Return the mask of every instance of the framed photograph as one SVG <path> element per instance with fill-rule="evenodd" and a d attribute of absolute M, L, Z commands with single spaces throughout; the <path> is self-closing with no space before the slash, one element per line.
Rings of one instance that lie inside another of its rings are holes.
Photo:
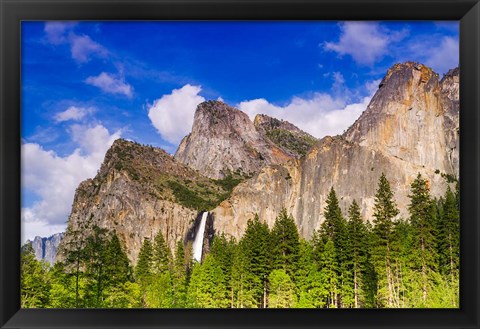
<path fill-rule="evenodd" d="M 163 328 L 228 327 L 413 328 L 478 328 L 479 288 L 479 146 L 480 5 L 477 0 L 449 1 L 222 1 L 25 1 L 1 0 L 0 221 L 0 328 Z"/>

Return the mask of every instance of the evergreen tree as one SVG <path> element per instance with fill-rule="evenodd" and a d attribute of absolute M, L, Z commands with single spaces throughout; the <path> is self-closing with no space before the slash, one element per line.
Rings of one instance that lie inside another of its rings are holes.
<path fill-rule="evenodd" d="M 325 219 L 321 226 L 323 235 L 334 241 L 339 238 L 339 235 L 343 234 L 344 227 L 342 227 L 343 221 L 343 216 L 340 208 L 338 199 L 335 191 L 332 186 L 327 197 L 326 204 L 324 211 L 324 215 Z"/>
<path fill-rule="evenodd" d="M 173 288 L 172 305 L 174 308 L 178 308 L 185 307 L 186 298 L 187 280 L 187 272 L 185 256 L 185 250 L 184 245 L 182 241 L 178 241 L 176 246 L 174 262 L 173 269 L 172 282 Z"/>
<path fill-rule="evenodd" d="M 140 286 L 134 282 L 126 281 L 125 283 L 118 285 L 110 287 L 107 294 L 105 298 L 105 307 L 110 308 L 140 308 L 145 306 L 141 302 L 142 299 Z"/>
<path fill-rule="evenodd" d="M 391 281 L 391 285 L 394 297 L 397 303 L 397 307 L 403 308 L 408 306 L 411 302 L 412 293 L 415 294 L 417 290 L 414 280 L 415 278 L 410 268 L 413 250 L 412 249 L 412 229 L 408 222 L 402 219 L 401 219 L 394 223 L 394 228 L 392 234 L 390 246 L 391 264 L 391 270 L 392 276 Z"/>
<path fill-rule="evenodd" d="M 422 178 L 420 172 L 411 185 L 410 203 L 408 207 L 410 215 L 410 220 L 413 230 L 413 251 L 415 256 L 412 260 L 417 270 L 421 272 L 421 281 L 422 297 L 424 305 L 426 305 L 428 296 L 430 276 L 432 272 L 436 270 L 436 262 L 437 258 L 436 251 L 435 228 L 435 207 L 431 198 L 427 180 Z"/>
<path fill-rule="evenodd" d="M 139 252 L 137 264 L 135 270 L 135 280 L 141 284 L 146 281 L 147 282 L 149 281 L 152 275 L 152 269 L 153 265 L 152 262 L 153 254 L 153 250 L 152 245 L 149 239 L 145 238 L 141 248 Z"/>
<path fill-rule="evenodd" d="M 118 237 L 115 232 L 114 232 L 110 240 L 107 245 L 106 249 L 105 258 L 105 267 L 106 286 L 115 286 L 123 284 L 128 281 L 132 281 L 132 272 L 127 255 L 124 250 Z"/>
<path fill-rule="evenodd" d="M 290 277 L 294 276 L 298 260 L 300 244 L 299 241 L 299 236 L 297 227 L 292 216 L 287 215 L 286 209 L 283 209 L 277 217 L 271 233 L 271 256 L 273 263 L 273 269 L 283 269 Z"/>
<path fill-rule="evenodd" d="M 103 306 L 104 295 L 103 293 L 109 279 L 106 266 L 107 234 L 107 230 L 94 225 L 93 232 L 86 238 L 85 253 L 85 274 L 88 281 L 85 293 L 86 302 L 86 306 L 98 308 Z"/>
<path fill-rule="evenodd" d="M 360 208 L 357 202 L 354 199 L 349 209 L 348 234 L 351 244 L 351 251 L 350 264 L 351 272 L 353 275 L 353 307 L 358 308 L 364 304 L 363 282 L 366 278 L 364 274 L 366 265 L 368 248 L 367 243 L 367 229 L 362 219 L 360 212 Z"/>
<path fill-rule="evenodd" d="M 291 308 L 295 306 L 296 302 L 295 287 L 293 282 L 290 277 L 284 269 L 278 269 L 271 272 L 269 276 L 269 299 L 268 304 L 269 308 Z"/>
<path fill-rule="evenodd" d="M 50 295 L 48 307 L 57 308 L 76 308 L 75 283 L 75 276 L 67 273 L 64 265 L 62 262 L 58 262 L 50 269 L 49 274 L 51 285 L 49 295 Z"/>
<path fill-rule="evenodd" d="M 147 307 L 152 308 L 171 308 L 173 304 L 173 285 L 171 275 L 169 271 L 167 271 L 158 273 L 153 276 L 150 283 L 147 288 L 145 295 L 145 303 Z"/>
<path fill-rule="evenodd" d="M 297 308 L 314 308 L 323 307 L 325 303 L 324 302 L 325 290 L 321 283 L 320 271 L 318 271 L 317 264 L 314 259 L 314 246 L 309 242 L 302 239 L 300 242 L 300 253 L 297 271 L 295 274 L 295 278 L 298 300 Z"/>
<path fill-rule="evenodd" d="M 85 251 L 86 241 L 84 232 L 80 228 L 79 230 L 75 230 L 69 227 L 67 230 L 67 235 L 72 237 L 67 242 L 66 240 L 65 247 L 59 250 L 59 253 L 65 255 L 65 268 L 69 273 L 73 273 L 75 280 L 75 307 L 79 308 L 83 306 L 83 301 L 80 297 L 81 292 L 80 285 L 80 280 L 82 279 L 83 271 L 80 269 L 85 266 L 86 255 Z"/>
<path fill-rule="evenodd" d="M 246 230 L 239 244 L 239 246 L 245 253 L 247 265 L 251 274 L 255 277 L 253 281 L 257 282 L 254 295 L 257 302 L 257 306 L 265 308 L 267 299 L 267 282 L 268 276 L 271 270 L 270 239 L 270 232 L 266 223 L 260 222 L 258 215 L 255 215 L 254 219 L 248 221 Z"/>
<path fill-rule="evenodd" d="M 353 278 L 351 268 L 352 259 L 351 258 L 351 242 L 348 236 L 347 224 L 346 220 L 342 214 L 337 196 L 335 191 L 332 186 L 327 197 L 324 213 L 325 220 L 322 224 L 323 237 L 324 236 L 331 239 L 335 247 L 338 267 L 337 277 L 339 286 L 337 291 L 339 294 L 336 299 L 338 303 L 337 307 L 350 307 L 353 303 Z"/>
<path fill-rule="evenodd" d="M 42 308 L 48 306 L 49 298 L 50 282 L 47 273 L 47 266 L 45 263 L 38 261 L 35 257 L 34 251 L 31 244 L 25 244 L 21 250 L 21 308 Z"/>
<path fill-rule="evenodd" d="M 153 243 L 152 267 L 153 273 L 157 274 L 161 274 L 165 273 L 170 270 L 171 260 L 172 257 L 170 248 L 168 247 L 161 231 L 159 231 L 155 237 Z"/>
<path fill-rule="evenodd" d="M 225 283 L 225 278 L 220 266 L 211 254 L 207 254 L 202 264 L 196 262 L 193 267 L 187 294 L 187 302 L 190 307 L 197 308 L 226 308 L 229 304 Z"/>
<path fill-rule="evenodd" d="M 442 211 L 438 221 L 438 236 L 437 240 L 438 252 L 438 261 L 440 273 L 448 277 L 451 283 L 453 283 L 458 279 L 459 259 L 459 233 L 460 229 L 458 201 L 455 195 L 448 186 L 445 196 L 443 204 L 441 205 Z"/>
<path fill-rule="evenodd" d="M 372 251 L 372 261 L 376 272 L 378 288 L 377 297 L 377 307 L 398 307 L 398 300 L 395 299 L 393 288 L 393 277 L 391 247 L 393 227 L 394 225 L 393 219 L 400 213 L 395 203 L 390 185 L 383 172 L 379 180 L 378 188 L 375 197 L 373 220 L 374 224 L 374 240 L 375 246 Z"/>
<path fill-rule="evenodd" d="M 259 277 L 253 273 L 250 267 L 251 262 L 248 251 L 242 247 L 242 242 L 236 246 L 234 250 L 231 274 L 231 279 L 230 306 L 233 308 L 254 308 L 259 307 L 259 288 L 262 282 Z M 260 305 L 263 307 L 266 302 Z"/>
<path fill-rule="evenodd" d="M 334 244 L 332 240 L 328 239 L 325 244 L 323 252 L 321 257 L 319 266 L 320 268 L 320 273 L 319 277 L 321 281 L 323 289 L 322 297 L 324 298 L 324 303 L 327 307 L 331 308 L 335 308 L 339 305 L 337 300 L 338 296 L 337 286 L 338 284 L 338 266 L 336 253 Z"/>
<path fill-rule="evenodd" d="M 151 283 L 153 279 L 153 248 L 151 243 L 149 239 L 145 238 L 139 253 L 138 258 L 137 264 L 135 268 L 135 281 L 139 284 L 140 288 L 141 303 L 143 307 L 146 307 L 146 302 L 145 295 L 146 297 L 147 288 Z"/>

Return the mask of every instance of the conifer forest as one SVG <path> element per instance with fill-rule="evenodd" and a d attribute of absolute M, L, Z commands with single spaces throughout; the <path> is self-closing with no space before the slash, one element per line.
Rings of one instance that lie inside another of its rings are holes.
<path fill-rule="evenodd" d="M 52 266 L 36 259 L 31 245 L 26 244 L 22 247 L 21 266 L 21 306 L 25 308 L 455 308 L 459 307 L 459 182 L 450 182 L 443 197 L 433 198 L 430 193 L 428 181 L 419 174 L 410 186 L 408 210 L 408 218 L 398 218 L 399 210 L 388 179 L 382 173 L 376 191 L 372 218 L 362 218 L 358 201 L 353 201 L 347 209 L 341 209 L 335 187 L 331 187 L 323 214 L 326 219 L 308 241 L 300 237 L 294 218 L 284 209 L 278 214 L 273 227 L 269 227 L 257 216 L 249 222 L 241 239 L 237 240 L 222 234 L 214 236 L 211 246 L 204 254 L 201 263 L 193 259 L 191 244 L 178 241 L 174 251 L 170 249 L 161 233 L 143 242 L 136 265 L 129 262 L 124 244 L 115 233 L 98 227 L 84 239 L 76 239 L 66 258 Z"/>

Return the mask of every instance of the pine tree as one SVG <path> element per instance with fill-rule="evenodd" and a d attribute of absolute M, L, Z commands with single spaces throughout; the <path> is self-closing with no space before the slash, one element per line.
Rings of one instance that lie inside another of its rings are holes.
<path fill-rule="evenodd" d="M 268 304 L 269 308 L 291 308 L 295 306 L 296 302 L 295 287 L 291 278 L 284 269 L 278 269 L 271 272 L 269 276 L 269 299 Z"/>
<path fill-rule="evenodd" d="M 333 187 L 332 187 L 327 197 L 326 204 L 324 211 L 324 215 L 325 219 L 321 227 L 323 235 L 329 238 L 333 241 L 338 240 L 340 235 L 342 235 L 344 230 L 343 223 L 344 225 L 344 219 L 340 208 L 338 199 L 335 191 Z"/>
<path fill-rule="evenodd" d="M 294 280 L 296 284 L 297 294 L 299 301 L 296 307 L 301 308 L 315 308 L 324 306 L 324 300 L 325 290 L 321 283 L 320 273 L 317 268 L 317 265 L 314 259 L 314 246 L 309 242 L 302 239 L 300 242 L 300 252 L 298 265 Z"/>
<path fill-rule="evenodd" d="M 348 236 L 347 224 L 346 220 L 342 214 L 337 196 L 335 191 L 332 186 L 327 197 L 324 213 L 325 220 L 322 224 L 323 237 L 324 236 L 331 239 L 335 247 L 338 267 L 338 272 L 337 273 L 339 286 L 337 290 L 339 294 L 336 299 L 338 303 L 337 307 L 347 307 L 353 305 L 353 278 L 351 268 L 351 242 Z"/>
<path fill-rule="evenodd" d="M 255 290 L 255 298 L 257 301 L 257 306 L 265 308 L 266 306 L 267 281 L 271 268 L 270 241 L 271 238 L 269 229 L 266 223 L 260 222 L 258 215 L 255 215 L 254 219 L 248 221 L 246 230 L 239 244 L 245 254 L 247 265 L 251 274 L 255 277 L 254 281 L 258 283 L 254 288 Z"/>
<path fill-rule="evenodd" d="M 173 285 L 171 275 L 168 270 L 164 272 L 156 273 L 151 280 L 151 281 L 147 288 L 145 295 L 145 303 L 146 307 L 153 308 L 171 308 L 173 304 Z"/>
<path fill-rule="evenodd" d="M 171 251 L 167 244 L 161 231 L 159 231 L 156 235 L 153 242 L 153 246 L 152 265 L 153 273 L 157 274 L 161 274 L 165 273 L 170 270 L 171 264 L 171 260 L 172 256 Z"/>
<path fill-rule="evenodd" d="M 141 303 L 143 307 L 146 307 L 146 294 L 148 287 L 152 282 L 153 278 L 153 248 L 151 243 L 149 239 L 145 238 L 139 253 L 138 258 L 137 264 L 135 268 L 135 279 L 140 287 L 140 291 Z"/>
<path fill-rule="evenodd" d="M 21 308 L 42 308 L 48 306 L 49 298 L 50 284 L 47 273 L 47 265 L 44 263 L 36 259 L 33 248 L 31 244 L 25 244 L 21 250 Z"/>
<path fill-rule="evenodd" d="M 253 273 L 250 267 L 251 262 L 248 251 L 239 243 L 234 249 L 233 259 L 231 273 L 231 281 L 230 285 L 231 289 L 230 294 L 230 306 L 233 308 L 254 308 L 259 307 L 259 288 L 262 282 L 259 277 Z"/>
<path fill-rule="evenodd" d="M 76 308 L 79 303 L 77 305 L 76 286 L 76 275 L 73 273 L 68 273 L 63 262 L 57 262 L 49 271 L 51 286 L 49 294 L 50 295 L 48 307 L 55 308 Z M 83 287 L 85 286 L 85 279 L 81 275 L 78 282 L 80 288 L 79 291 L 84 291 Z M 83 300 L 83 295 L 78 296 L 78 300 Z"/>
<path fill-rule="evenodd" d="M 325 244 L 323 252 L 321 257 L 319 266 L 320 268 L 320 275 L 319 275 L 322 285 L 324 294 L 323 295 L 325 300 L 324 304 L 331 308 L 335 308 L 339 305 L 337 300 L 338 296 L 337 286 L 338 284 L 338 269 L 337 258 L 334 244 L 332 240 L 328 239 Z"/>
<path fill-rule="evenodd" d="M 229 302 L 225 285 L 225 278 L 220 266 L 211 254 L 207 254 L 202 264 L 196 262 L 193 267 L 187 294 L 187 302 L 190 307 L 197 308 L 224 308 L 228 306 Z"/>
<path fill-rule="evenodd" d="M 174 262 L 173 269 L 172 282 L 173 288 L 172 305 L 174 308 L 178 308 L 185 307 L 186 298 L 187 280 L 187 272 L 185 256 L 185 251 L 184 246 L 182 241 L 178 241 L 176 246 Z"/>
<path fill-rule="evenodd" d="M 107 245 L 106 249 L 105 258 L 105 275 L 107 280 L 106 285 L 109 286 L 115 286 L 123 284 L 128 281 L 132 281 L 132 270 L 130 266 L 128 257 L 124 250 L 118 237 L 115 232 L 114 232 L 110 240 Z"/>
<path fill-rule="evenodd" d="M 391 247 L 393 227 L 394 225 L 393 219 L 400 213 L 395 203 L 390 185 L 383 172 L 379 180 L 378 188 L 375 197 L 373 220 L 374 224 L 374 240 L 375 246 L 372 251 L 372 261 L 374 265 L 379 289 L 377 295 L 377 306 L 380 307 L 384 306 L 389 307 L 398 307 L 398 300 L 395 298 L 393 288 L 393 277 Z"/>
<path fill-rule="evenodd" d="M 442 212 L 439 220 L 438 237 L 437 241 L 439 253 L 439 269 L 442 274 L 448 276 L 451 282 L 454 282 L 456 277 L 458 276 L 459 258 L 459 210 L 455 195 L 448 186 L 442 206 Z"/>
<path fill-rule="evenodd" d="M 290 277 L 294 276 L 298 260 L 300 244 L 299 241 L 299 236 L 297 227 L 292 216 L 287 215 L 286 209 L 283 209 L 277 217 L 271 233 L 271 256 L 273 263 L 273 269 L 283 269 Z"/>
<path fill-rule="evenodd" d="M 104 291 L 106 287 L 108 279 L 108 274 L 106 270 L 106 255 L 108 238 L 107 237 L 107 230 L 94 225 L 91 235 L 87 236 L 85 248 L 85 274 L 88 281 L 85 294 L 86 302 L 86 307 L 103 307 Z"/>
<path fill-rule="evenodd" d="M 152 275 L 152 269 L 153 265 L 152 262 L 153 254 L 153 250 L 152 245 L 149 239 L 145 238 L 139 253 L 137 264 L 135 270 L 135 280 L 141 284 L 144 282 L 148 282 Z"/>
<path fill-rule="evenodd" d="M 422 178 L 420 172 L 411 185 L 410 203 L 408 207 L 410 215 L 410 220 L 413 230 L 413 250 L 416 256 L 413 259 L 414 264 L 421 273 L 422 297 L 424 305 L 426 305 L 428 296 L 429 286 L 429 278 L 432 272 L 436 270 L 436 261 L 437 257 L 436 252 L 435 227 L 435 207 L 431 198 L 427 180 Z"/>
<path fill-rule="evenodd" d="M 367 229 L 362 219 L 360 212 L 360 208 L 357 202 L 354 199 L 349 209 L 348 231 L 349 239 L 351 242 L 351 271 L 353 274 L 353 296 L 354 302 L 353 307 L 358 308 L 364 304 L 364 296 L 362 283 L 364 279 L 365 268 L 367 259 L 367 244 L 366 240 L 367 236 Z"/>
<path fill-rule="evenodd" d="M 80 297 L 81 293 L 80 285 L 83 274 L 82 267 L 84 267 L 86 259 L 86 255 L 85 251 L 86 241 L 84 232 L 80 229 L 79 230 L 75 230 L 70 227 L 67 230 L 67 235 L 72 237 L 70 240 L 66 241 L 64 247 L 59 250 L 59 253 L 65 255 L 65 267 L 66 271 L 73 274 L 75 278 L 75 307 L 78 308 L 82 307 L 83 299 L 82 301 Z"/>

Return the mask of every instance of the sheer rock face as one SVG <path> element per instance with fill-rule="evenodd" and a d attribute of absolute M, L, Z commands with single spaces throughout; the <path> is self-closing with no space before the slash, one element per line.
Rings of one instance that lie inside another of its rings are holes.
<path fill-rule="evenodd" d="M 38 260 L 43 260 L 47 262 L 51 265 L 53 265 L 55 261 L 58 247 L 62 239 L 63 239 L 64 233 L 58 233 L 48 237 L 43 237 L 37 236 L 31 241 L 29 240 L 25 243 L 31 244 L 35 254 L 35 258 Z"/>
<path fill-rule="evenodd" d="M 277 164 L 285 162 L 293 157 L 277 146 L 256 129 L 254 125 L 247 115 L 239 110 L 218 101 L 208 101 L 198 105 L 195 115 L 191 133 L 183 139 L 175 155 L 175 159 L 197 170 L 205 176 L 216 179 L 223 178 L 232 173 L 247 176 L 257 172 L 267 164 Z"/>
<path fill-rule="evenodd" d="M 354 198 L 359 203 L 364 217 L 370 220 L 373 212 L 374 197 L 382 171 L 386 175 L 395 193 L 395 198 L 401 211 L 400 216 L 406 218 L 410 185 L 419 172 L 428 179 L 432 194 L 438 196 L 443 194 L 447 184 L 441 173 L 458 176 L 458 70 L 452 70 L 440 82 L 437 74 L 421 64 L 409 62 L 396 65 L 389 70 L 368 107 L 354 124 L 341 136 L 324 138 L 313 147 L 304 158 L 284 165 L 269 166 L 253 177 L 235 188 L 230 199 L 223 202 L 214 211 L 216 229 L 238 238 L 243 234 L 247 221 L 256 213 L 271 227 L 282 206 L 294 216 L 302 236 L 309 238 L 324 220 L 323 213 L 328 192 L 332 186 L 336 189 L 344 214 Z"/>
<path fill-rule="evenodd" d="M 453 172 L 459 173 L 459 93 L 459 69 L 456 68 L 449 71 L 442 79 L 440 83 L 441 84 L 442 104 L 445 115 L 444 116 L 444 121 L 446 136 L 447 154 L 452 167 Z"/>

